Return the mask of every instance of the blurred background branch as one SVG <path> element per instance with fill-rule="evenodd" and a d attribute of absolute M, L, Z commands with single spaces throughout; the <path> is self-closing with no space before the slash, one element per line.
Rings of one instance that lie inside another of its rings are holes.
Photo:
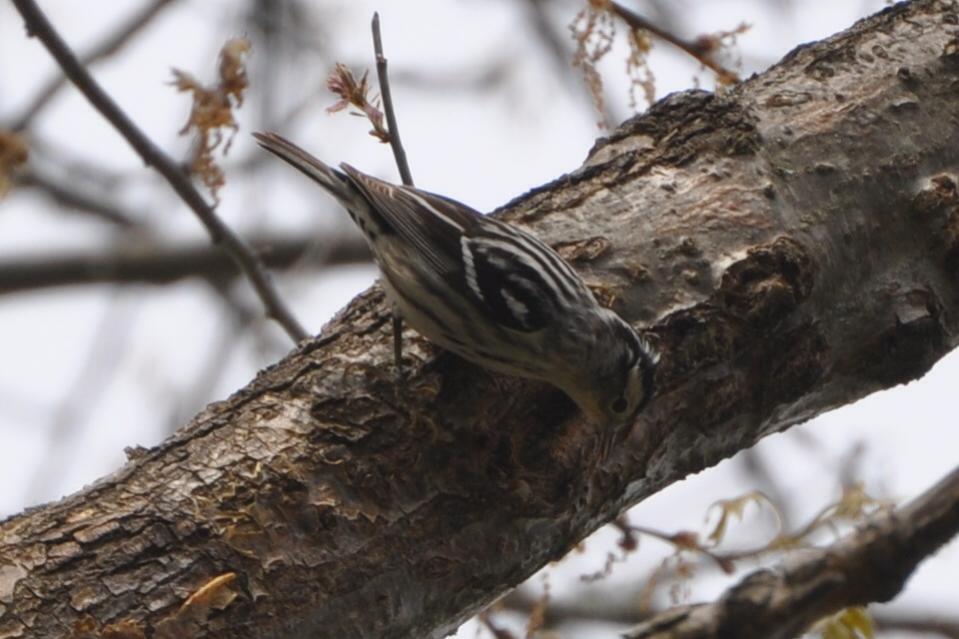
<path fill-rule="evenodd" d="M 231 259 L 215 246 L 200 242 L 182 242 L 170 244 L 157 244 L 145 241 L 119 244 L 109 251 L 61 252 L 56 254 L 0 259 L 0 295 L 52 287 L 104 283 L 143 284 L 170 284 L 186 278 L 197 277 L 226 281 L 239 275 Z M 370 254 L 361 237 L 353 234 L 328 238 L 321 242 L 314 238 L 288 234 L 284 235 L 254 237 L 246 240 L 267 267 L 283 270 L 293 266 L 314 268 L 370 263 Z"/>

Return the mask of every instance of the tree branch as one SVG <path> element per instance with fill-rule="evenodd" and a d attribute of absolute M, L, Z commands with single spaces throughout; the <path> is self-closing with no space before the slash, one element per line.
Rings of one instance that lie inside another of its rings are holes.
<path fill-rule="evenodd" d="M 237 272 L 230 258 L 217 248 L 206 243 L 187 243 L 172 246 L 135 244 L 127 246 L 122 244 L 109 252 L 100 251 L 0 259 L 0 295 L 54 287 L 103 283 L 144 284 L 166 284 L 193 277 L 221 280 L 236 276 Z M 257 253 L 266 265 L 272 268 L 285 269 L 315 251 L 317 255 L 316 263 L 328 266 L 370 262 L 369 250 L 359 236 L 352 235 L 330 240 L 318 248 L 316 240 L 300 234 L 296 236 L 261 236 L 248 240 L 250 247 L 259 247 Z"/>
<path fill-rule="evenodd" d="M 790 639 L 804 633 L 818 620 L 849 607 L 890 600 L 899 592 L 920 561 L 932 554 L 959 532 L 959 467 L 921 496 L 894 512 L 877 515 L 857 532 L 826 548 L 808 549 L 787 560 L 776 570 L 765 569 L 754 572 L 728 591 L 716 603 L 685 606 L 668 610 L 643 623 L 624 635 L 628 639 L 709 639 L 735 636 L 742 639 Z"/>
<path fill-rule="evenodd" d="M 246 275 L 263 304 L 269 317 L 275 319 L 296 343 L 308 336 L 279 296 L 261 262 L 243 240 L 224 224 L 200 194 L 177 164 L 145 135 L 96 82 L 81 64 L 33 0 L 12 0 L 23 18 L 29 34 L 39 39 L 57 61 L 66 75 L 87 98 L 96 109 L 114 126 L 141 157 L 146 164 L 155 168 L 195 213 L 206 229 L 215 245 L 223 247 L 240 270 Z"/>
<path fill-rule="evenodd" d="M 412 337 L 406 341 L 407 384 L 401 405 L 395 401 L 388 307 L 378 286 L 360 295 L 321 332 L 226 400 L 212 404 L 169 440 L 73 497 L 0 521 L 0 630 L 14 636 L 59 637 L 83 623 L 90 637 L 117 636 L 116 626 L 133 624 L 152 639 L 228 637 L 441 637 L 633 503 L 776 432 L 883 388 L 918 378 L 959 342 L 959 206 L 954 174 L 959 166 L 959 128 L 954 117 L 959 58 L 954 26 L 955 2 L 919 0 L 894 6 L 825 41 L 797 49 L 773 68 L 718 97 L 698 91 L 672 95 L 596 144 L 581 168 L 516 199 L 494 215 L 557 245 L 605 301 L 654 341 L 663 354 L 656 395 L 624 443 L 602 464 L 594 459 L 599 428 L 579 418 L 574 405 L 552 388 L 485 372 Z"/>

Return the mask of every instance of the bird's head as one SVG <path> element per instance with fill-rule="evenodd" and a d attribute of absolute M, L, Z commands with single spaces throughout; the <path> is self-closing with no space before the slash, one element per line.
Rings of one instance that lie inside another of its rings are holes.
<path fill-rule="evenodd" d="M 592 421 L 603 427 L 618 430 L 631 424 L 648 403 L 654 393 L 654 380 L 659 354 L 630 325 L 612 311 L 603 308 L 588 336 L 590 345 L 582 362 L 573 362 L 578 368 L 573 376 L 576 380 L 565 389 Z"/>

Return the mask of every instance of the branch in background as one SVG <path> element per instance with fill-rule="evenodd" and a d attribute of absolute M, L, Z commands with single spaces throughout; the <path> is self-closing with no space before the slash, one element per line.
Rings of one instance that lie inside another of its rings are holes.
<path fill-rule="evenodd" d="M 599 593 L 585 591 L 577 593 L 578 596 L 559 598 L 553 597 L 543 611 L 543 629 L 554 629 L 569 623 L 608 623 L 631 626 L 649 618 L 652 613 L 644 610 L 638 603 L 640 592 L 631 592 L 624 596 L 620 590 L 612 590 Z M 494 607 L 528 616 L 540 607 L 541 598 L 522 588 L 517 588 L 497 602 Z"/>
<path fill-rule="evenodd" d="M 278 322 L 296 343 L 309 336 L 281 299 L 262 263 L 244 240 L 223 223 L 175 161 L 154 144 L 132 121 L 97 83 L 81 64 L 33 0 L 12 0 L 23 18 L 29 34 L 39 38 L 67 75 L 101 114 L 115 127 L 146 163 L 157 170 L 196 214 L 207 230 L 214 244 L 221 246 L 250 281 L 265 307 L 267 315 Z"/>
<path fill-rule="evenodd" d="M 563 598 L 552 598 L 544 611 L 543 629 L 561 629 L 566 625 L 597 623 L 632 626 L 645 621 L 658 611 L 644 611 L 636 602 L 641 593 L 633 592 L 623 593 L 619 587 L 598 593 L 587 591 L 579 592 Z M 949 617 L 939 612 L 922 613 L 918 611 L 905 610 L 897 608 L 871 613 L 876 629 L 882 632 L 903 632 L 931 634 L 949 639 L 959 639 L 959 618 Z M 510 611 L 528 617 L 540 604 L 540 598 L 520 587 L 499 600 L 494 607 L 498 610 Z"/>
<path fill-rule="evenodd" d="M 873 620 L 877 629 L 883 632 L 896 632 L 919 633 L 938 636 L 950 639 L 959 639 L 959 617 L 948 617 L 940 611 L 926 613 L 894 611 L 877 613 L 873 615 Z"/>
<path fill-rule="evenodd" d="M 376 60 L 378 79 L 389 132 L 389 141 L 404 185 L 413 186 L 414 184 L 405 151 L 402 145 L 400 134 L 392 100 L 387 67 L 388 62 L 384 54 L 380 30 L 379 14 L 375 12 L 372 21 L 372 30 Z"/>
<path fill-rule="evenodd" d="M 716 73 L 720 84 L 732 84 L 738 81 L 738 75 L 727 69 L 716 61 L 713 55 L 719 45 L 720 38 L 708 36 L 702 36 L 694 41 L 688 41 L 676 36 L 669 31 L 658 27 L 640 15 L 611 0 L 608 3 L 608 8 L 629 25 L 632 29 L 645 30 L 679 48 Z M 732 33 L 739 32 L 735 29 Z"/>
<path fill-rule="evenodd" d="M 37 171 L 34 167 L 28 167 L 16 177 L 17 187 L 34 188 L 64 207 L 84 212 L 103 220 L 124 228 L 129 229 L 140 226 L 141 222 L 132 217 L 120 207 L 110 202 L 98 198 L 83 191 L 67 181 L 58 181 L 54 178 Z"/>
<path fill-rule="evenodd" d="M 630 106 L 635 110 L 638 106 L 637 91 L 641 91 L 645 102 L 651 105 L 656 97 L 655 75 L 649 65 L 649 54 L 654 36 L 664 39 L 686 52 L 716 73 L 718 85 L 729 85 L 738 81 L 738 76 L 717 62 L 715 55 L 728 42 L 735 42 L 736 37 L 750 28 L 744 23 L 732 30 L 703 35 L 689 43 L 611 0 L 589 0 L 568 25 L 576 44 L 571 63 L 583 72 L 585 84 L 599 113 L 605 116 L 605 105 L 602 77 L 596 65 L 612 51 L 616 37 L 616 23 L 621 20 L 628 25 L 627 42 L 629 53 L 626 58 L 626 72 L 629 79 Z M 602 128 L 606 122 L 601 121 L 597 124 Z"/>
<path fill-rule="evenodd" d="M 748 576 L 713 603 L 678 607 L 659 614 L 623 635 L 629 639 L 708 639 L 731 636 L 742 638 L 785 639 L 799 635 L 818 620 L 849 607 L 887 601 L 899 592 L 920 561 L 934 553 L 959 531 L 959 467 L 902 509 L 877 515 L 859 530 L 828 547 L 807 550 L 787 560 L 776 570 L 759 570 Z"/>
<path fill-rule="evenodd" d="M 60 286 L 107 283 L 146 284 L 166 284 L 190 277 L 203 277 L 209 279 L 225 279 L 238 275 L 228 255 L 207 243 L 195 243 L 175 246 L 139 245 L 119 249 L 111 255 L 101 251 L 13 258 L 0 261 L 0 295 Z M 256 252 L 267 265 L 280 269 L 288 267 L 307 255 L 317 245 L 310 232 L 293 236 L 267 236 L 250 239 L 249 244 L 260 249 Z M 325 266 L 364 263 L 370 260 L 368 248 L 358 235 L 352 234 L 334 240 L 318 248 L 316 262 Z"/>
<path fill-rule="evenodd" d="M 80 62 L 83 66 L 89 66 L 114 54 L 130 41 L 141 31 L 151 23 L 154 18 L 176 0 L 153 0 L 132 16 L 101 42 L 79 58 Z M 67 77 L 59 74 L 49 80 L 19 117 L 14 120 L 11 129 L 17 131 L 25 129 L 36 116 L 66 84 Z"/>

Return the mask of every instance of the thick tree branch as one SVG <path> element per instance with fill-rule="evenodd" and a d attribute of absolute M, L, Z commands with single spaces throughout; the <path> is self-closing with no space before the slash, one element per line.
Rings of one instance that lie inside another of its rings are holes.
<path fill-rule="evenodd" d="M 0 259 L 0 295 L 52 287 L 101 283 L 148 284 L 165 284 L 192 277 L 220 280 L 233 278 L 238 274 L 230 258 L 222 251 L 207 243 L 189 243 L 169 246 L 133 243 L 128 246 L 122 245 L 107 251 L 67 253 Z M 247 241 L 266 265 L 272 268 L 283 269 L 302 259 L 310 260 L 310 254 L 315 252 L 317 264 L 328 266 L 370 262 L 370 253 L 361 237 L 357 235 L 325 239 L 322 243 L 301 234 L 297 236 L 254 237 Z"/>
<path fill-rule="evenodd" d="M 719 97 L 700 92 L 673 95 L 597 143 L 582 168 L 512 202 L 497 214 L 559 247 L 606 301 L 655 341 L 663 354 L 658 392 L 627 440 L 603 465 L 594 460 L 600 429 L 581 420 L 572 404 L 552 388 L 487 374 L 416 339 L 407 340 L 408 378 L 402 404 L 394 401 L 388 308 L 378 287 L 358 296 L 324 331 L 225 401 L 211 405 L 175 436 L 74 497 L 0 521 L 0 633 L 57 637 L 84 623 L 90 637 L 109 636 L 119 624 L 135 624 L 149 637 L 440 637 L 633 503 L 756 442 L 762 437 L 883 388 L 917 378 L 959 342 L 959 203 L 954 176 L 959 166 L 955 89 L 959 81 L 956 2 L 921 0 L 895 6 L 828 40 L 796 49 L 775 67 Z"/>
<path fill-rule="evenodd" d="M 249 280 L 263 304 L 268 316 L 277 321 L 296 343 L 305 339 L 308 335 L 281 299 L 262 263 L 248 245 L 221 220 L 173 159 L 166 154 L 145 135 L 96 82 L 65 43 L 33 0 L 12 0 L 23 18 L 29 34 L 38 38 L 56 60 L 66 75 L 102 115 L 113 125 L 140 156 L 146 164 L 155 168 L 199 218 L 215 245 L 222 247 Z"/>
<path fill-rule="evenodd" d="M 921 496 L 894 512 L 877 515 L 857 532 L 826 548 L 808 549 L 785 561 L 781 567 L 754 572 L 728 591 L 715 603 L 679 607 L 664 612 L 643 623 L 624 635 L 627 639 L 710 639 L 736 636 L 740 639 L 788 639 L 799 636 L 817 621 L 848 607 L 888 601 L 899 592 L 920 561 L 932 554 L 959 532 L 959 471 L 958 467 Z"/>

